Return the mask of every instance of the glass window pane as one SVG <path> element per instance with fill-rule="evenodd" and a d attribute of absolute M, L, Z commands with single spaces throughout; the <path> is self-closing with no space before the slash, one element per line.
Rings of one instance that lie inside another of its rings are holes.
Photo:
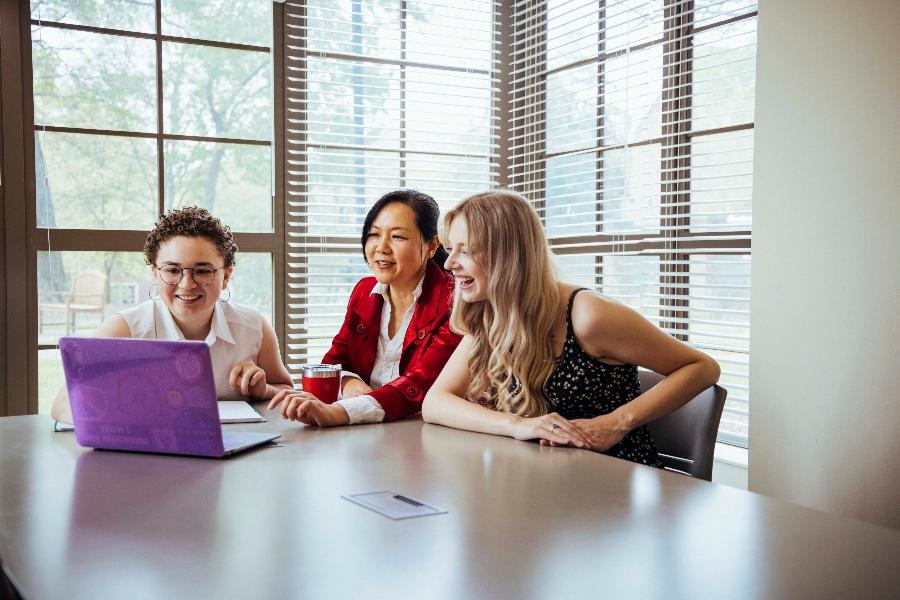
<path fill-rule="evenodd" d="M 636 310 L 658 325 L 660 313 L 659 309 L 660 267 L 659 257 L 650 255 L 607 255 L 602 257 L 602 293 Z"/>
<path fill-rule="evenodd" d="M 155 21 L 155 6 L 153 2 L 136 2 L 132 0 L 31 0 L 31 18 L 35 20 L 57 22 L 147 33 L 154 33 L 156 28 Z"/>
<path fill-rule="evenodd" d="M 545 227 L 548 237 L 554 238 L 559 236 L 592 234 L 596 232 L 596 216 L 598 200 L 596 190 L 596 174 L 597 164 L 595 151 L 589 153 L 547 159 L 547 183 Z"/>
<path fill-rule="evenodd" d="M 690 308 L 689 331 L 689 343 L 708 353 L 720 363 L 722 374 L 719 383 L 729 391 L 719 432 L 733 441 L 746 444 L 748 428 L 749 392 L 750 280 L 751 258 L 749 254 L 730 255 L 692 255 L 689 262 L 690 283 L 688 300 Z"/>
<path fill-rule="evenodd" d="M 598 94 L 596 65 L 589 64 L 583 66 L 551 74 L 547 78 L 547 109 L 546 142 L 547 152 L 553 153 L 597 147 L 597 100 Z"/>
<path fill-rule="evenodd" d="M 382 195 L 400 187 L 400 172 L 399 153 L 371 152 L 310 148 L 308 152 L 308 193 L 305 197 L 298 195 L 288 197 L 289 209 L 296 212 L 305 209 L 309 235 L 342 235 L 357 238 L 361 233 L 363 220 L 369 208 Z"/>
<path fill-rule="evenodd" d="M 569 0 L 547 0 L 547 32 L 546 36 L 548 69 L 553 69 L 596 56 L 598 49 L 599 37 L 598 8 L 599 4 L 595 1 L 576 3 Z M 535 36 L 536 32 L 531 31 L 528 35 Z"/>
<path fill-rule="evenodd" d="M 298 335 L 302 336 L 305 343 L 289 346 L 287 359 L 291 371 L 296 372 L 298 366 L 311 362 L 319 362 L 330 347 L 333 338 L 338 331 L 344 318 L 350 293 L 357 282 L 363 277 L 371 274 L 360 252 L 341 253 L 331 252 L 315 252 L 304 255 L 308 272 L 307 283 L 290 286 L 288 302 L 298 302 L 294 309 L 301 317 Z"/>
<path fill-rule="evenodd" d="M 412 151 L 436 151 L 488 155 L 491 151 L 491 84 L 489 75 L 441 71 L 434 69 L 408 68 L 406 78 L 406 126 L 407 148 Z"/>
<path fill-rule="evenodd" d="M 660 44 L 639 51 L 630 52 L 604 62 L 606 89 L 604 111 L 604 145 L 632 143 L 661 136 L 662 49 Z"/>
<path fill-rule="evenodd" d="M 464 198 L 475 193 L 488 190 L 491 183 L 491 167 L 489 159 L 474 157 L 455 157 L 412 153 L 407 155 L 405 187 L 421 190 L 435 198 L 443 213 L 451 209 Z"/>
<path fill-rule="evenodd" d="M 406 60 L 489 71 L 492 60 L 493 20 L 493 3 L 483 0 L 455 0 L 452 6 L 443 6 L 416 0 L 409 0 L 407 4 L 406 21 Z"/>
<path fill-rule="evenodd" d="M 692 110 L 694 131 L 753 122 L 755 105 L 756 29 L 756 18 L 696 33 L 694 37 L 694 61 Z"/>
<path fill-rule="evenodd" d="M 166 202 L 167 209 L 196 205 L 206 208 L 234 231 L 272 231 L 273 225 L 272 208 L 272 193 L 271 148 L 267 146 L 181 141 L 166 141 L 164 145 L 165 166 Z"/>
<path fill-rule="evenodd" d="M 38 414 L 49 414 L 54 399 L 65 384 L 65 377 L 60 353 L 58 349 L 38 350 Z"/>
<path fill-rule="evenodd" d="M 307 36 L 308 49 L 315 51 L 325 51 L 357 55 L 372 56 L 387 59 L 400 59 L 400 31 L 401 13 L 399 0 L 350 1 L 324 0 L 308 0 L 307 5 L 307 25 L 305 29 L 295 28 L 288 23 L 286 35 L 298 37 Z"/>
<path fill-rule="evenodd" d="M 228 287 L 233 291 L 228 301 L 256 309 L 267 319 L 270 324 L 274 324 L 274 291 L 272 254 L 266 253 L 238 252 L 236 256 L 236 264 Z M 224 292 L 224 297 L 228 297 L 228 293 Z"/>
<path fill-rule="evenodd" d="M 599 287 L 598 282 L 598 266 L 596 254 L 553 254 L 553 262 L 557 272 L 557 276 L 560 281 L 581 287 L 588 287 L 596 291 Z"/>
<path fill-rule="evenodd" d="M 163 68 L 165 129 L 167 133 L 176 134 L 260 140 L 270 140 L 272 136 L 272 118 L 271 57 L 268 53 L 177 43 L 163 43 Z"/>
<path fill-rule="evenodd" d="M 757 9 L 757 0 L 694 0 L 694 26 L 699 27 L 751 12 Z"/>
<path fill-rule="evenodd" d="M 149 139 L 37 131 L 35 138 L 35 158 L 37 202 L 37 222 L 39 227 L 87 229 L 127 229 L 150 230 L 156 218 L 158 197 L 157 154 L 155 140 Z"/>
<path fill-rule="evenodd" d="M 725 441 L 741 444 L 746 447 L 749 427 L 749 354 L 707 349 L 703 350 L 720 364 L 721 374 L 718 384 L 728 390 L 725 407 L 719 426 L 719 439 Z"/>
<path fill-rule="evenodd" d="M 748 231 L 751 227 L 753 156 L 753 130 L 692 137 L 691 158 L 691 178 L 690 227 L 691 231 L 739 229 Z"/>
<path fill-rule="evenodd" d="M 613 0 L 606 3 L 606 51 L 612 51 L 662 38 L 664 24 L 663 5 L 663 0 Z"/>
<path fill-rule="evenodd" d="M 310 58 L 307 63 L 309 81 L 307 101 L 308 119 L 308 135 L 311 144 L 345 144 L 397 148 L 400 143 L 400 122 L 401 112 L 400 89 L 400 68 L 396 66 L 334 60 Z"/>
<path fill-rule="evenodd" d="M 56 344 L 59 337 L 66 335 L 89 336 L 105 318 L 149 299 L 153 286 L 157 284 L 141 253 L 121 252 L 42 251 L 37 253 L 39 314 L 38 344 Z M 259 309 L 271 322 L 273 301 L 272 257 L 270 253 L 238 252 L 230 300 Z M 68 314 L 65 306 L 69 299 Z"/>
<path fill-rule="evenodd" d="M 153 40 L 32 26 L 32 57 L 35 124 L 112 130 L 156 132 L 156 75 L 155 44 Z"/>
<path fill-rule="evenodd" d="M 162 31 L 163 35 L 229 42 L 260 46 L 270 46 L 272 34 L 272 0 L 245 0 L 238 2 L 231 0 L 161 0 Z"/>
<path fill-rule="evenodd" d="M 135 252 L 121 252 L 39 251 L 37 255 L 38 297 L 38 344 L 56 344 L 59 337 L 65 335 L 89 336 L 104 319 L 119 311 L 133 306 L 147 299 L 153 280 L 142 254 Z"/>
<path fill-rule="evenodd" d="M 749 352 L 750 278 L 750 255 L 692 255 L 689 262 L 690 274 L 690 342 L 700 348 L 709 347 L 736 352 Z"/>
<path fill-rule="evenodd" d="M 658 144 L 621 148 L 604 152 L 602 169 L 603 183 L 602 206 L 602 230 L 606 233 L 637 233 L 658 231 L 660 218 L 660 172 L 661 150 Z"/>

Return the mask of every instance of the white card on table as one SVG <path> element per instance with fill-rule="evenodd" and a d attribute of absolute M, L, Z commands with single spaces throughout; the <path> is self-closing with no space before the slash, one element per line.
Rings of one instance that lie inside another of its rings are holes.
<path fill-rule="evenodd" d="M 379 513 L 392 519 L 396 520 L 441 514 L 445 514 L 447 511 L 433 506 L 405 495 L 390 491 L 378 491 L 376 492 L 361 493 L 344 496 L 342 498 Z"/>

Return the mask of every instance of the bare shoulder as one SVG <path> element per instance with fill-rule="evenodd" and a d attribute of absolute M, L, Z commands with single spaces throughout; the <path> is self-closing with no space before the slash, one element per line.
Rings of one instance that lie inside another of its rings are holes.
<path fill-rule="evenodd" d="M 620 340 L 630 330 L 643 324 L 645 320 L 637 311 L 617 301 L 585 289 L 575 296 L 572 309 L 572 325 L 576 338 L 585 351 L 596 357 L 605 357 L 608 353 L 609 341 Z"/>
<path fill-rule="evenodd" d="M 98 328 L 94 333 L 99 337 L 107 337 L 130 338 L 132 334 L 127 322 L 123 316 L 119 314 L 114 314 L 106 319 Z"/>

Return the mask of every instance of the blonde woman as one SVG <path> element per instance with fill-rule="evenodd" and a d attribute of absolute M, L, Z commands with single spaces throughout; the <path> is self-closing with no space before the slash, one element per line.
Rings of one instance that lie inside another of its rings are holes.
<path fill-rule="evenodd" d="M 664 333 L 635 311 L 619 303 L 557 280 L 539 218 L 523 196 L 507 191 L 482 192 L 463 201 L 444 217 L 445 241 L 449 255 L 444 265 L 457 279 L 451 326 L 465 336 L 426 396 L 422 413 L 425 421 L 468 430 L 589 449 L 647 465 L 660 466 L 656 447 L 645 424 L 675 409 L 718 380 L 719 368 L 715 360 Z M 667 376 L 660 384 L 641 395 L 637 365 Z"/>

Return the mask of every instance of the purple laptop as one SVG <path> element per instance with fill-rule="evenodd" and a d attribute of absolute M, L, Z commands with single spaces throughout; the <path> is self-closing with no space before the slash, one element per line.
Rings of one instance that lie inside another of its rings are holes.
<path fill-rule="evenodd" d="M 280 435 L 270 433 L 221 431 L 209 347 L 204 342 L 147 340 L 123 338 L 85 338 L 63 337 L 59 341 L 78 444 L 86 447 L 119 450 L 215 457 L 221 457 L 271 441 Z"/>

